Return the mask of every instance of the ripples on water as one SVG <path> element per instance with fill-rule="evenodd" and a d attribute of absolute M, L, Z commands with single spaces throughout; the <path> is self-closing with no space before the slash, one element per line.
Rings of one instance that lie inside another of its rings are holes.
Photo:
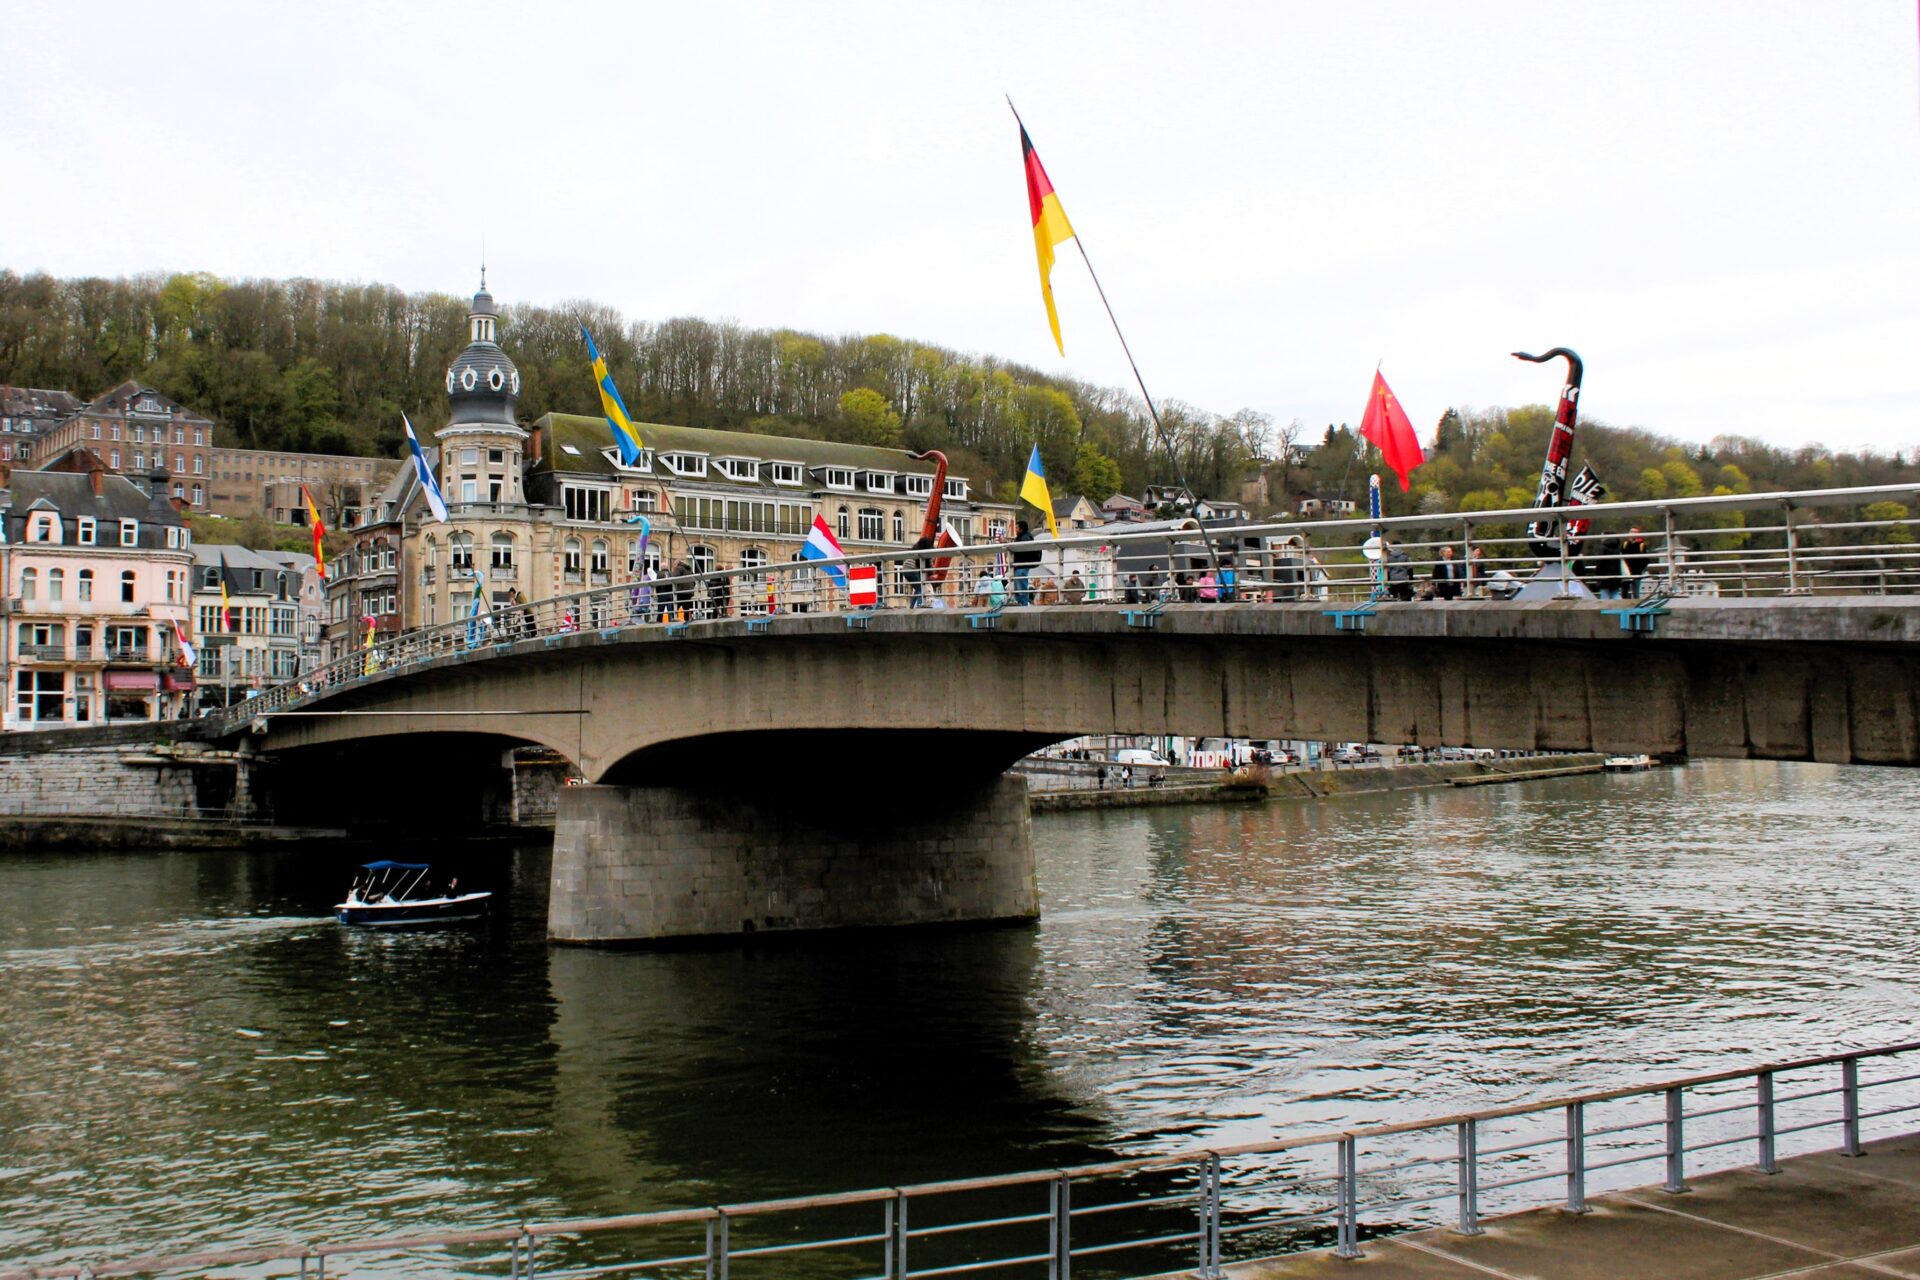
<path fill-rule="evenodd" d="M 1036 820 L 1044 917 L 1038 928 L 864 935 L 695 952 L 599 952 L 545 946 L 545 853 L 475 858 L 459 871 L 503 890 L 507 910 L 486 929 L 388 936 L 339 929 L 324 917 L 352 861 L 231 854 L 8 858 L 0 861 L 0 1262 L 20 1262 L 611 1212 L 926 1180 L 1383 1120 L 1911 1038 L 1920 884 L 1913 851 L 1920 774 L 1807 766 L 1713 764 L 1644 774 L 1298 803 L 1064 815 Z"/>

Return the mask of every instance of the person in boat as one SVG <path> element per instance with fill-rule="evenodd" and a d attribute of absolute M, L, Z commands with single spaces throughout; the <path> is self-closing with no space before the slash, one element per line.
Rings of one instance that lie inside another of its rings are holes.
<path fill-rule="evenodd" d="M 444 891 L 443 896 L 447 898 L 457 897 L 459 894 L 459 886 L 458 876 L 453 876 L 447 882 Z"/>

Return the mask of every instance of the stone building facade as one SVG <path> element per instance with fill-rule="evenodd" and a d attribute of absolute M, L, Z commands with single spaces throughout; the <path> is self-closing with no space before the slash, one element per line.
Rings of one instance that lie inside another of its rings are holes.
<path fill-rule="evenodd" d="M 481 609 L 667 575 L 680 563 L 696 573 L 795 561 L 816 515 L 823 516 L 850 555 L 908 547 L 921 535 L 936 466 L 900 450 L 671 425 L 637 424 L 645 447 L 635 465 L 623 466 L 603 419 L 552 413 L 523 426 L 516 415 L 519 373 L 499 343 L 497 309 L 484 288 L 472 301 L 469 344 L 448 369 L 449 417 L 426 452 L 450 511 L 445 524 L 433 519 L 412 468 L 403 464 L 377 500 L 369 523 L 351 530 L 353 545 L 331 565 L 327 657 L 342 657 L 364 639 L 369 616 L 380 633 L 462 620 Z M 1011 535 L 1016 508 L 975 498 L 967 478 L 948 474 L 942 486 L 941 520 L 965 544 Z M 733 608 L 765 608 L 744 597 Z"/>
<path fill-rule="evenodd" d="M 0 576 L 6 583 L 0 665 L 8 694 L 3 715 L 6 729 L 32 729 L 171 718 L 186 711 L 195 684 L 192 672 L 181 665 L 176 626 L 189 629 L 191 534 L 172 499 L 169 474 L 158 470 L 139 481 L 98 468 L 86 473 L 15 470 L 0 462 L 0 482 L 11 501 L 0 513 L 6 538 L 0 544 Z"/>
<path fill-rule="evenodd" d="M 32 445 L 36 459 L 54 458 L 80 445 L 101 456 L 111 472 L 143 477 L 160 470 L 169 471 L 169 496 L 181 499 L 195 510 L 206 511 L 215 424 L 152 388 L 130 380 L 112 388 L 45 430 Z"/>
<path fill-rule="evenodd" d="M 305 525 L 309 522 L 300 490 L 305 484 L 329 529 L 352 527 L 365 519 L 378 494 L 400 465 L 395 459 L 301 453 L 287 451 L 216 448 L 210 454 L 209 509 L 224 516 L 262 515 L 275 523 Z"/>

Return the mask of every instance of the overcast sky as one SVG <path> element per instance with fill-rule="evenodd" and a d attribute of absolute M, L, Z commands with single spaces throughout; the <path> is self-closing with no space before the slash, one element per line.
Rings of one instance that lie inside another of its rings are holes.
<path fill-rule="evenodd" d="M 593 298 L 640 320 L 688 315 L 828 333 L 885 332 L 1120 386 L 1131 377 L 1077 252 L 1065 244 L 1054 276 L 1067 359 L 1053 351 L 1039 290 L 1010 93 L 1118 312 L 1151 392 L 1223 414 L 1248 406 L 1285 421 L 1358 421 L 1376 361 L 1424 432 L 1446 407 L 1551 402 L 1563 367 L 1523 365 L 1507 353 L 1566 344 L 1586 359 L 1585 416 L 1693 439 L 1743 432 L 1785 445 L 1920 448 L 1920 53 L 1914 0 L 1654 0 L 1007 4 L 826 3 L 213 5 L 6 0 L 0 148 L 11 181 L 0 211 L 0 266 L 69 276 L 202 269 L 228 276 L 311 276 L 461 293 L 473 288 L 483 239 L 494 293 L 505 303 Z"/>

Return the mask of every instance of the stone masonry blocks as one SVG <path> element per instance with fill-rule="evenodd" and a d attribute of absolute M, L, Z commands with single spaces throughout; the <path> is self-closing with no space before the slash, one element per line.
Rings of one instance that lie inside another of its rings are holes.
<path fill-rule="evenodd" d="M 1005 775 L 977 785 L 952 787 L 893 803 L 852 804 L 810 793 L 601 786 L 566 788 L 558 798 L 548 935 L 565 943 L 620 943 L 778 931 L 1030 919 L 1039 911 L 1025 780 Z"/>

